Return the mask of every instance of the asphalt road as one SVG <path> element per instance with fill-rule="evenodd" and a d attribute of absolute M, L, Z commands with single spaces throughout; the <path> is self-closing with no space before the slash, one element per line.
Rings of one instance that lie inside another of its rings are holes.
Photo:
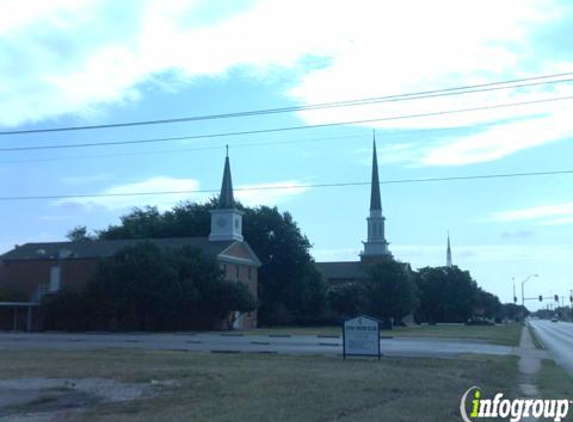
<path fill-rule="evenodd" d="M 233 352 L 342 354 L 342 342 L 341 338 L 305 335 L 285 336 L 259 335 L 240 335 L 229 333 L 172 333 L 160 334 L 136 333 L 130 334 L 88 333 L 82 334 L 60 333 L 0 333 L 0 350 L 52 349 L 61 350 L 84 350 L 119 347 L 124 348 L 140 348 L 154 350 L 172 350 L 214 352 L 228 353 Z M 469 353 L 495 355 L 508 355 L 516 352 L 510 347 L 465 340 L 405 339 L 380 339 L 382 354 L 389 356 L 428 357 L 451 357 Z"/>
<path fill-rule="evenodd" d="M 573 377 L 573 323 L 561 322 L 553 322 L 545 320 L 530 320 L 529 323 L 533 328 L 538 339 L 547 350 L 552 358 Z"/>

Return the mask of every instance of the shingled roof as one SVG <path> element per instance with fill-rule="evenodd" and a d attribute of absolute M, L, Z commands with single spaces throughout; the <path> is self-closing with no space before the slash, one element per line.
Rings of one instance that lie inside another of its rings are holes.
<path fill-rule="evenodd" d="M 207 237 L 189 237 L 185 238 L 167 238 L 145 239 L 114 240 L 67 242 L 26 243 L 0 256 L 0 260 L 6 261 L 15 260 L 62 259 L 84 259 L 105 258 L 110 257 L 123 248 L 133 246 L 140 242 L 149 241 L 161 247 L 176 248 L 187 246 L 201 249 L 206 255 L 215 256 L 222 252 L 231 245 L 235 241 L 230 241 L 210 242 Z"/>
<path fill-rule="evenodd" d="M 316 267 L 327 280 L 340 279 L 348 280 L 353 279 L 353 280 L 362 279 L 366 277 L 363 264 L 359 261 L 350 261 L 344 262 L 319 262 L 315 263 Z"/>

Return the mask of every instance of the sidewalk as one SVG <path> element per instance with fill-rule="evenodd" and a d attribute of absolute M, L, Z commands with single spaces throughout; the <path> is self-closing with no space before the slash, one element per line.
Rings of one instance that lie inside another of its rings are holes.
<path fill-rule="evenodd" d="M 515 353 L 520 357 L 518 365 L 520 382 L 519 386 L 521 391 L 526 397 L 539 398 L 539 392 L 535 384 L 537 372 L 541 369 L 541 359 L 551 359 L 546 351 L 536 348 L 529 331 L 529 325 L 526 323 L 523 328 L 521 334 L 520 344 Z M 525 422 L 530 422 L 537 420 L 531 417 L 522 420 Z"/>

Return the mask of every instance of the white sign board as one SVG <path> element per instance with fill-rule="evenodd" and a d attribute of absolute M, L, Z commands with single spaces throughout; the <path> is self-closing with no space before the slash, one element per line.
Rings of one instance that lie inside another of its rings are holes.
<path fill-rule="evenodd" d="M 380 357 L 380 328 L 377 320 L 364 316 L 360 316 L 344 322 L 343 331 L 343 358 L 347 355 L 372 356 L 376 356 Z"/>

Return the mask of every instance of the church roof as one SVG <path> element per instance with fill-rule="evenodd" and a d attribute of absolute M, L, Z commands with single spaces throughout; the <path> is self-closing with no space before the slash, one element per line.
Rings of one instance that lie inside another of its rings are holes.
<path fill-rule="evenodd" d="M 372 172 L 371 183 L 371 191 L 370 206 L 370 210 L 381 210 L 382 208 L 381 203 L 380 188 L 377 159 L 376 147 L 376 143 L 374 139 L 373 144 Z"/>
<path fill-rule="evenodd" d="M 140 242 L 150 241 L 160 247 L 177 248 L 188 246 L 195 248 L 200 248 L 207 256 L 216 256 L 227 249 L 235 241 L 210 242 L 207 237 L 187 237 L 184 238 L 127 239 L 123 240 L 103 240 L 72 242 L 55 242 L 29 243 L 19 246 L 8 252 L 0 256 L 0 260 L 6 261 L 13 260 L 31 260 L 54 259 L 89 259 L 106 258 L 110 257 L 123 248 L 134 246 Z"/>
<path fill-rule="evenodd" d="M 227 154 L 225 161 L 224 172 L 218 207 L 220 209 L 234 209 L 235 207 L 231 174 L 229 158 Z"/>
<path fill-rule="evenodd" d="M 315 263 L 316 267 L 326 279 L 335 279 L 356 280 L 365 278 L 364 267 L 360 261 L 343 261 L 339 262 L 319 262 Z"/>

